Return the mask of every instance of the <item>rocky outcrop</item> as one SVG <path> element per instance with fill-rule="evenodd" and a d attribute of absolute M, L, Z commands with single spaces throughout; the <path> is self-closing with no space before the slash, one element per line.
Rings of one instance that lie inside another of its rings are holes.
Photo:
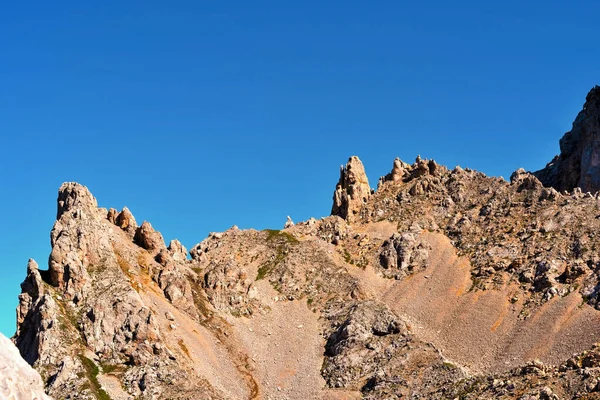
<path fill-rule="evenodd" d="M 137 229 L 137 224 L 135 219 L 133 215 L 127 207 L 124 207 L 120 213 L 116 217 L 114 221 L 115 224 L 128 233 L 132 236 L 134 235 Z M 109 212 L 108 219 L 111 220 L 114 213 L 110 215 L 110 210 Z"/>
<path fill-rule="evenodd" d="M 583 109 L 578 115 L 573 124 L 571 131 L 567 132 L 560 140 L 560 154 L 547 164 L 545 168 L 534 173 L 541 182 L 546 186 L 552 187 L 561 192 L 566 191 L 570 192 L 578 186 L 584 192 L 596 192 L 600 190 L 600 86 L 596 86 L 588 93 Z"/>
<path fill-rule="evenodd" d="M 510 180 L 511 184 L 516 185 L 518 191 L 529 190 L 542 189 L 542 184 L 537 177 L 533 174 L 525 171 L 522 167 L 511 174 Z"/>
<path fill-rule="evenodd" d="M 51 398 L 45 394 L 42 380 L 38 372 L 33 369 L 20 355 L 18 350 L 10 340 L 0 334 L 0 398 L 7 400 L 51 400 Z"/>
<path fill-rule="evenodd" d="M 425 242 L 418 239 L 415 234 L 409 232 L 402 234 L 394 233 L 391 238 L 384 242 L 380 256 L 380 264 L 382 268 L 382 273 L 385 277 L 390 278 L 401 279 L 407 276 L 423 270 L 428 266 L 429 245 Z"/>
<path fill-rule="evenodd" d="M 371 194 L 371 189 L 362 163 L 356 155 L 349 158 L 346 166 L 340 166 L 340 178 L 333 196 L 333 203 L 331 215 L 336 215 L 348 220 L 353 220 L 357 218 L 361 208 L 368 200 Z"/>
<path fill-rule="evenodd" d="M 146 222 L 138 228 L 133 216 L 127 208 L 117 215 L 115 210 L 108 211 L 97 207 L 97 202 L 85 186 L 74 183 L 64 183 L 59 190 L 57 218 L 51 234 L 51 252 L 48 271 L 40 271 L 33 259 L 29 262 L 17 311 L 18 324 L 15 342 L 23 358 L 40 371 L 49 394 L 64 399 L 93 399 L 116 394 L 115 398 L 123 398 L 121 386 L 126 386 L 130 395 L 140 399 L 179 398 L 180 394 L 197 387 L 200 397 L 210 392 L 188 363 L 177 358 L 166 337 L 164 315 L 156 313 L 157 301 L 149 302 L 147 296 L 162 293 L 164 301 L 197 318 L 192 289 L 187 276 L 192 272 L 185 267 L 187 251 L 178 241 L 172 241 L 167 250 L 161 234 Z M 118 369 L 121 383 L 107 393 L 97 379 L 101 365 Z"/>
<path fill-rule="evenodd" d="M 397 182 L 401 181 L 407 176 L 410 165 L 402 161 L 398 158 L 395 158 L 393 166 L 392 171 L 384 177 L 382 177 L 381 181 L 388 182 L 386 181 Z"/>
<path fill-rule="evenodd" d="M 144 221 L 140 227 L 136 229 L 134 237 L 134 242 L 143 248 L 152 252 L 156 252 L 161 250 L 161 249 L 165 248 L 164 240 L 160 232 L 155 231 L 150 222 Z"/>
<path fill-rule="evenodd" d="M 19 305 L 17 309 L 17 321 L 16 344 L 21 351 L 21 355 L 28 363 L 33 364 L 40 359 L 46 361 L 51 356 L 50 349 L 57 344 L 52 331 L 55 327 L 58 313 L 58 306 L 53 298 L 47 291 L 36 262 L 30 259 L 27 268 L 27 276 L 21 285 L 22 292 L 19 296 Z"/>
<path fill-rule="evenodd" d="M 176 262 L 184 262 L 187 260 L 187 256 L 188 252 L 184 245 L 176 239 L 171 240 L 167 249 L 169 253 Z"/>

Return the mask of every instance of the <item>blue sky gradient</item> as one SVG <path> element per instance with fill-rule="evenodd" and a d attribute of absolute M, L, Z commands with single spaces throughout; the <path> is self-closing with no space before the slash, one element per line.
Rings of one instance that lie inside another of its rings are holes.
<path fill-rule="evenodd" d="M 49 233 L 55 218 L 57 189 L 63 181 L 77 181 L 88 186 L 103 207 L 129 207 L 139 222 L 147 219 L 169 240 L 177 237 L 189 248 L 212 231 L 222 231 L 235 224 L 243 228 L 280 228 L 288 214 L 295 220 L 328 215 L 339 166 L 355 153 L 363 160 L 372 185 L 391 168 L 395 156 L 411 162 L 419 154 L 449 166 L 462 165 L 507 178 L 518 167 L 534 170 L 543 167 L 558 151 L 558 140 L 569 128 L 592 86 L 600 83 L 597 18 L 600 8 L 598 1 L 409 2 L 405 1 L 130 1 L 34 1 L 5 3 L 0 18 L 0 165 L 4 188 L 0 203 L 3 214 L 0 259 L 0 332 L 10 336 L 15 332 L 15 309 L 28 258 L 33 257 L 45 269 L 49 252 Z"/>

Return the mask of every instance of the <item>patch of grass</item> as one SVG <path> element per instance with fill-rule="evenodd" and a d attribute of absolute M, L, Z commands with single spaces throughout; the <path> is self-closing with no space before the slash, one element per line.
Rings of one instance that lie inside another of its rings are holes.
<path fill-rule="evenodd" d="M 100 366 L 104 374 L 111 374 L 116 373 L 123 372 L 127 369 L 123 365 L 113 364 L 104 363 L 100 363 Z"/>
<path fill-rule="evenodd" d="M 285 249 L 285 245 L 279 245 L 276 250 L 275 258 L 272 260 L 265 263 L 261 265 L 258 269 L 256 280 L 260 280 L 265 278 L 272 270 L 274 270 L 277 265 L 284 260 L 286 256 Z"/>
<path fill-rule="evenodd" d="M 103 390 L 97 378 L 99 370 L 96 364 L 90 359 L 84 356 L 80 355 L 80 359 L 83 365 L 90 385 L 90 389 L 97 400 L 111 400 L 110 396 Z"/>
<path fill-rule="evenodd" d="M 343 252 L 343 256 L 346 263 L 351 264 L 353 263 L 352 257 L 348 250 L 346 249 L 344 249 Z"/>
<path fill-rule="evenodd" d="M 272 264 L 270 263 L 265 263 L 267 264 L 263 264 L 260 268 L 259 266 L 256 280 L 261 280 L 265 278 L 266 276 L 270 271 L 272 267 Z"/>
<path fill-rule="evenodd" d="M 267 240 L 269 241 L 273 241 L 280 240 L 285 241 L 289 243 L 297 243 L 300 241 L 299 240 L 289 233 L 283 231 L 270 229 L 266 229 L 265 232 L 267 232 Z"/>

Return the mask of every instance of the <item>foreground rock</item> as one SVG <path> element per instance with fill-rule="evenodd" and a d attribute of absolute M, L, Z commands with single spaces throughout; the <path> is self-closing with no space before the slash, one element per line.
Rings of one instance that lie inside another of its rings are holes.
<path fill-rule="evenodd" d="M 0 398 L 7 400 L 51 400 L 51 398 L 45 394 L 42 380 L 38 372 L 33 369 L 21 356 L 18 350 L 10 340 L 0 334 Z"/>

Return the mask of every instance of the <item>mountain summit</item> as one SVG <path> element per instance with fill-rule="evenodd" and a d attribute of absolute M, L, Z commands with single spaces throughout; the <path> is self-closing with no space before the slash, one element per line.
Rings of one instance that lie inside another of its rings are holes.
<path fill-rule="evenodd" d="M 241 230 L 235 226 L 224 232 L 214 232 L 188 250 L 176 239 L 166 244 L 162 235 L 146 220 L 139 225 L 130 209 L 102 209 L 86 186 L 67 182 L 59 188 L 48 269 L 43 271 L 30 259 L 19 299 L 15 343 L 22 357 L 40 373 L 47 393 L 57 399 L 402 399 L 530 399 L 599 398 L 600 388 L 600 270 L 599 201 L 597 187 L 598 86 L 590 94 L 571 131 L 561 139 L 561 154 L 541 172 L 514 171 L 509 182 L 466 168 L 448 168 L 418 156 L 412 164 L 394 159 L 390 173 L 380 178 L 376 191 L 371 189 L 363 163 L 353 155 L 343 167 L 334 190 L 331 216 L 295 223 L 288 219 L 283 230 Z"/>

